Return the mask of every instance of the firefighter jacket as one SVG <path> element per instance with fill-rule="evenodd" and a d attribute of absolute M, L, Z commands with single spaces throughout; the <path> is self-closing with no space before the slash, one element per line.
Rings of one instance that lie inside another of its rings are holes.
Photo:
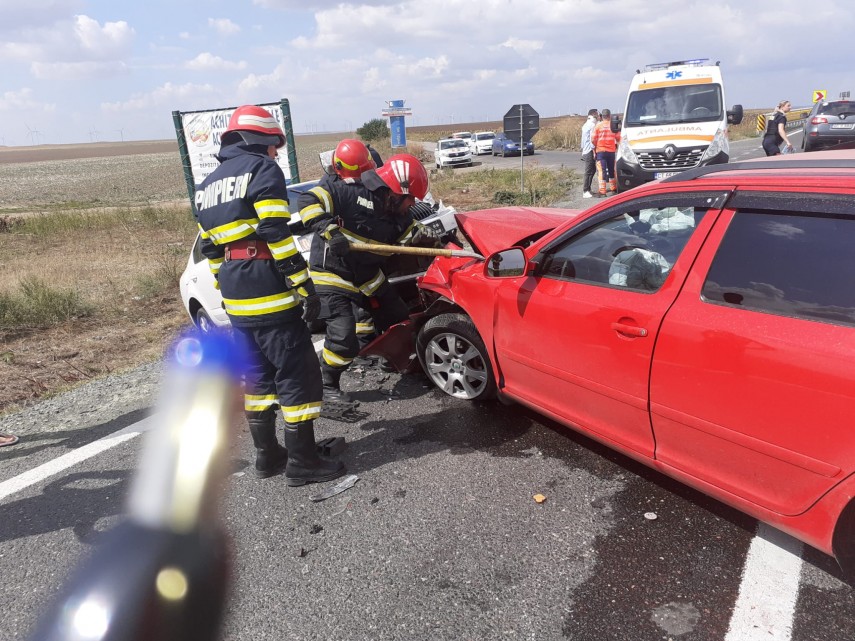
<path fill-rule="evenodd" d="M 620 134 L 612 132 L 609 120 L 605 120 L 598 123 L 594 128 L 591 134 L 591 141 L 594 147 L 595 152 L 616 152 L 617 143 L 620 141 Z"/>
<path fill-rule="evenodd" d="M 206 256 L 223 296 L 225 310 L 235 327 L 257 327 L 274 325 L 301 317 L 301 302 L 299 286 L 309 279 L 306 262 L 298 250 L 288 224 L 290 217 L 285 176 L 276 162 L 267 155 L 265 148 L 240 143 L 222 147 L 217 158 L 222 164 L 202 182 L 195 194 L 196 217 L 201 235 L 201 251 Z M 262 248 L 266 244 L 273 258 L 226 260 L 226 249 L 233 243 L 233 247 L 246 246 L 251 241 Z"/>
<path fill-rule="evenodd" d="M 372 169 L 363 173 L 360 180 L 342 179 L 336 176 L 324 176 L 318 186 L 302 194 L 298 202 L 302 223 L 314 232 L 310 257 L 311 276 L 320 293 L 325 289 L 348 293 L 354 299 L 375 294 L 386 281 L 382 268 L 389 256 L 364 252 L 350 252 L 343 256 L 337 256 L 330 252 L 326 242 L 331 234 L 339 230 L 351 242 L 393 244 L 407 244 L 418 226 L 410 214 L 396 215 L 386 212 L 384 206 L 386 186 Z"/>

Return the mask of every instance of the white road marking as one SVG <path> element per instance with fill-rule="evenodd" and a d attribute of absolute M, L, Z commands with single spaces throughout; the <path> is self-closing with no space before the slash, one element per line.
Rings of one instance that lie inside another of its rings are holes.
<path fill-rule="evenodd" d="M 144 419 L 113 433 L 27 471 L 17 476 L 0 483 L 0 500 L 59 473 L 77 464 L 135 437 L 151 428 L 155 417 L 150 416 Z"/>
<path fill-rule="evenodd" d="M 747 555 L 743 571 L 739 595 L 733 611 L 728 632 L 725 641 L 790 641 L 796 603 L 799 591 L 803 544 L 771 526 L 760 523 Z"/>
<path fill-rule="evenodd" d="M 86 460 L 136 437 L 153 427 L 156 415 L 153 415 L 97 440 L 0 483 L 0 501 L 32 485 L 42 481 Z M 317 354 L 321 349 L 324 341 L 323 337 L 312 343 Z"/>

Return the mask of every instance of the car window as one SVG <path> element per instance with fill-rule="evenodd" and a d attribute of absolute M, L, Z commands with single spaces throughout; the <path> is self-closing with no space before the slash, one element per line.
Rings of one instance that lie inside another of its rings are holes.
<path fill-rule="evenodd" d="M 725 195 L 705 196 L 699 194 L 681 198 L 671 198 L 664 201 L 637 201 L 604 213 L 595 224 L 551 246 L 540 261 L 542 266 L 538 273 L 544 277 L 579 281 L 596 285 L 625 288 L 642 292 L 655 292 L 661 287 L 694 231 L 710 209 L 719 209 Z"/>
<path fill-rule="evenodd" d="M 495 135 L 491 133 L 487 133 L 489 134 L 479 134 L 476 136 L 477 140 L 489 140 L 494 139 Z"/>
<path fill-rule="evenodd" d="M 716 253 L 702 291 L 704 301 L 779 315 L 838 324 L 855 325 L 855 254 L 852 250 L 851 240 L 855 235 L 855 216 L 752 210 L 740 210 L 735 215 Z"/>
<path fill-rule="evenodd" d="M 846 115 L 850 116 L 855 115 L 855 103 L 845 101 L 847 102 L 836 102 L 821 104 L 817 112 L 819 115 L 831 115 L 835 116 Z"/>
<path fill-rule="evenodd" d="M 201 235 L 197 233 L 197 235 L 192 248 L 191 253 L 194 263 L 198 263 L 205 259 L 205 257 L 202 253 L 201 248 Z"/>

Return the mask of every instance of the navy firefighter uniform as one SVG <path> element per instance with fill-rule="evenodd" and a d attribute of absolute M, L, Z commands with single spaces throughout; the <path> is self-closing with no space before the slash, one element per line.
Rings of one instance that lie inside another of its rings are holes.
<path fill-rule="evenodd" d="M 369 312 L 377 331 L 382 333 L 392 325 L 408 318 L 408 307 L 387 280 L 383 268 L 389 256 L 374 253 L 350 251 L 350 243 L 412 244 L 423 236 L 431 236 L 431 243 L 436 241 L 435 235 L 414 220 L 409 210 L 417 198 L 424 198 L 428 188 L 427 172 L 418 160 L 410 154 L 399 154 L 389 158 L 383 167 L 362 172 L 359 180 L 344 178 L 326 180 L 300 196 L 299 209 L 303 224 L 315 232 L 310 253 L 310 273 L 321 298 L 327 329 L 321 360 L 324 402 L 352 403 L 352 399 L 340 387 L 341 376 L 357 355 L 360 347 L 354 305 Z"/>
<path fill-rule="evenodd" d="M 236 338 L 245 347 L 249 360 L 244 408 L 257 452 L 256 471 L 262 478 L 284 470 L 290 486 L 335 478 L 344 472 L 343 464 L 317 457 L 312 422 L 320 416 L 322 400 L 322 379 L 306 321 L 318 316 L 320 304 L 305 261 L 297 247 L 288 225 L 290 218 L 285 177 L 274 157 L 286 140 L 276 120 L 262 107 L 247 106 L 236 109 L 223 136 L 218 158 L 221 165 L 202 182 L 195 195 L 196 214 L 201 236 L 201 248 L 216 279 Z M 279 445 L 275 431 L 275 409 L 281 409 L 285 424 L 286 450 Z"/>

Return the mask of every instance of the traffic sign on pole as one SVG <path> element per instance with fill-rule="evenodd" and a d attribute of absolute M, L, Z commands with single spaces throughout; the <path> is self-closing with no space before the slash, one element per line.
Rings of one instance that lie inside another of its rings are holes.
<path fill-rule="evenodd" d="M 822 101 L 826 99 L 827 94 L 827 90 L 813 90 L 813 101 L 814 103 Z"/>
<path fill-rule="evenodd" d="M 516 104 L 506 113 L 503 119 L 503 126 L 505 135 L 513 141 L 522 144 L 529 141 L 539 129 L 539 114 L 528 104 Z"/>

